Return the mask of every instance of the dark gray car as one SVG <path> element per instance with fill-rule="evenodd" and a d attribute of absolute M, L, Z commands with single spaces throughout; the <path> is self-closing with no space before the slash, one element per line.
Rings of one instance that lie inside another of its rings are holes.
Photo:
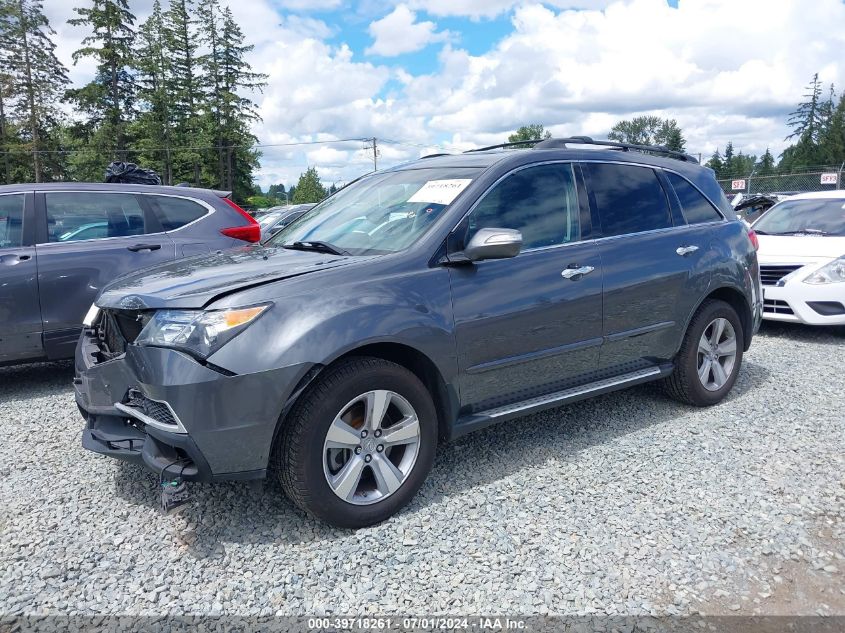
<path fill-rule="evenodd" d="M 0 185 L 0 364 L 72 358 L 84 317 L 96 295 L 109 282 L 123 274 L 190 255 L 210 252 L 260 240 L 259 226 L 222 192 L 184 187 L 164 187 L 141 185 L 74 183 Z"/>
<path fill-rule="evenodd" d="M 438 441 L 536 411 L 644 382 L 662 380 L 671 395 L 699 407 L 720 402 L 731 389 L 761 317 L 758 263 L 749 230 L 735 216 L 711 172 L 682 156 L 663 158 L 631 151 L 569 148 L 557 139 L 528 150 L 490 151 L 427 158 L 365 177 L 342 190 L 263 244 L 161 265 L 111 285 L 97 298 L 97 315 L 80 339 L 76 359 L 76 400 L 87 422 L 82 444 L 92 451 L 145 465 L 166 479 L 209 480 L 264 478 L 272 465 L 288 495 L 303 509 L 337 526 L 365 526 L 385 519 L 409 501 L 430 471 Z"/>

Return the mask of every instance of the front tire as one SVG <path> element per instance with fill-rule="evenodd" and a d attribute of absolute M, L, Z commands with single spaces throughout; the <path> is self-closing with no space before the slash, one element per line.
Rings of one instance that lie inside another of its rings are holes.
<path fill-rule="evenodd" d="M 698 310 L 691 321 L 675 361 L 675 371 L 662 382 L 668 394 L 679 401 L 695 406 L 709 406 L 719 403 L 729 393 L 737 378 L 743 355 L 744 334 L 739 316 L 731 305 L 721 300 L 707 300 Z"/>
<path fill-rule="evenodd" d="M 432 398 L 423 384 L 412 372 L 397 364 L 382 359 L 354 356 L 326 370 L 302 396 L 289 414 L 274 453 L 274 462 L 283 488 L 290 499 L 308 513 L 337 527 L 356 528 L 377 524 L 391 516 L 408 503 L 418 490 L 432 467 L 437 441 L 437 418 Z"/>

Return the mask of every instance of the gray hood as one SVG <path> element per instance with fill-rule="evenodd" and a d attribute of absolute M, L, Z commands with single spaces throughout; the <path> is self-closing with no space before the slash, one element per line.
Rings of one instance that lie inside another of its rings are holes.
<path fill-rule="evenodd" d="M 102 308 L 118 308 L 136 310 L 166 308 L 202 308 L 221 296 L 244 289 L 322 270 L 353 264 L 357 261 L 371 259 L 367 257 L 348 257 L 256 245 L 181 259 L 141 270 L 116 280 L 105 288 L 95 303 Z"/>

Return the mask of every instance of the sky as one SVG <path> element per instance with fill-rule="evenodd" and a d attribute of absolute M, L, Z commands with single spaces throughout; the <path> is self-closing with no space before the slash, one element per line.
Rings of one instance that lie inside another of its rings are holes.
<path fill-rule="evenodd" d="M 272 183 L 294 184 L 303 170 L 315 165 L 325 183 L 344 183 L 372 169 L 372 153 L 361 139 L 377 137 L 380 168 L 436 152 L 453 152 L 501 142 L 520 125 L 540 122 L 556 136 L 583 135 L 604 139 L 616 121 L 647 113 L 677 119 L 690 153 L 708 156 L 731 140 L 736 150 L 759 155 L 768 147 L 777 155 L 786 147 L 787 119 L 816 71 L 825 85 L 845 86 L 845 2 L 838 0 L 506 0 L 244 0 L 220 2 L 229 5 L 253 49 L 249 59 L 255 70 L 269 74 L 267 88 L 253 95 L 263 120 L 253 126 L 263 152 L 256 180 L 265 189 Z M 71 61 L 85 31 L 67 24 L 74 6 L 88 1 L 45 0 L 44 9 L 56 31 L 57 55 L 68 66 L 73 84 L 89 81 L 95 68 L 90 60 Z M 152 0 L 128 0 L 139 23 L 149 14 Z M 331 141 L 325 144 L 285 145 Z"/>

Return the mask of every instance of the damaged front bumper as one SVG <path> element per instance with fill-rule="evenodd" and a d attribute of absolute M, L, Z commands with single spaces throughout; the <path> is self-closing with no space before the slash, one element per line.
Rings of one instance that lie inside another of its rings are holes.
<path fill-rule="evenodd" d="M 81 335 L 76 351 L 74 384 L 76 402 L 86 422 L 82 440 L 83 447 L 94 452 L 141 465 L 163 477 L 199 481 L 257 479 L 265 476 L 277 426 L 285 404 L 307 368 L 295 366 L 242 375 L 237 375 L 203 365 L 188 355 L 176 350 L 127 344 L 122 354 L 109 353 L 101 332 L 87 327 Z"/>

